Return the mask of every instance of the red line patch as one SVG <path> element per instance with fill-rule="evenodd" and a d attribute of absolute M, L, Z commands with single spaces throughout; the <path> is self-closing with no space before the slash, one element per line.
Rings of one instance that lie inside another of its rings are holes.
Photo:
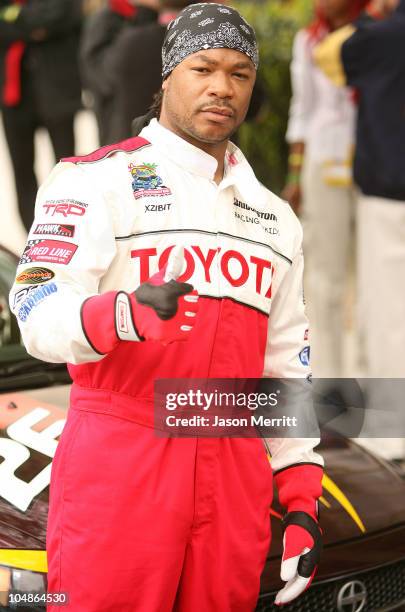
<path fill-rule="evenodd" d="M 44 262 L 61 264 L 65 265 L 70 262 L 77 249 L 77 245 L 72 244 L 65 241 L 53 240 L 46 240 L 29 240 L 19 263 L 22 264 L 34 262 Z"/>

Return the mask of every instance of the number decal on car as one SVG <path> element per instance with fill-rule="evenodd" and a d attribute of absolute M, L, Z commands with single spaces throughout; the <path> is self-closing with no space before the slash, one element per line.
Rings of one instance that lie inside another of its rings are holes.
<path fill-rule="evenodd" d="M 57 447 L 57 438 L 62 431 L 66 419 L 59 419 L 41 431 L 36 431 L 32 428 L 52 413 L 48 410 L 43 408 L 35 408 L 8 426 L 6 430 L 9 438 L 0 438 L 0 457 L 4 458 L 0 466 L 0 495 L 19 510 L 26 511 L 33 499 L 44 490 L 50 484 L 51 462 L 44 468 L 29 482 L 24 481 L 15 475 L 16 470 L 31 457 L 30 449 L 38 452 L 52 459 Z"/>

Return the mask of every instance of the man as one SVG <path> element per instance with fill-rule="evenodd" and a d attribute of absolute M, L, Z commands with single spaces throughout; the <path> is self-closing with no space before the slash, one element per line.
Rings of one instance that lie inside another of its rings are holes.
<path fill-rule="evenodd" d="M 74 155 L 74 116 L 81 107 L 81 86 L 77 59 L 82 16 L 80 0 L 0 0 L 0 80 L 1 94 L 0 103 L 3 125 L 13 167 L 20 217 L 28 233 L 34 217 L 34 205 L 38 186 L 35 172 L 34 137 L 38 128 L 45 127 L 49 133 L 56 159 L 66 155 Z"/>
<path fill-rule="evenodd" d="M 184 9 L 168 28 L 163 47 L 163 93 L 160 114 L 135 138 L 104 148 L 91 155 L 61 162 L 38 193 L 36 220 L 10 297 L 28 350 L 42 359 L 69 362 L 73 383 L 69 416 L 53 464 L 48 533 L 49 591 L 68 591 L 72 611 L 246 611 L 254 609 L 270 540 L 269 509 L 272 497 L 272 474 L 262 440 L 255 438 L 155 438 L 153 430 L 153 382 L 160 378 L 308 377 L 307 323 L 302 297 L 302 230 L 290 207 L 260 185 L 240 151 L 227 140 L 244 120 L 256 74 L 258 53 L 254 31 L 235 10 L 216 4 L 198 4 Z M 293 599 L 308 586 L 315 572 L 321 540 L 317 520 L 317 500 L 321 493 L 322 459 L 312 450 L 318 439 L 269 439 L 269 445 L 280 500 L 286 511 L 282 579 L 288 582 L 276 599 L 281 604 Z M 177 242 L 184 246 L 184 266 L 181 254 L 172 249 Z"/>
<path fill-rule="evenodd" d="M 405 376 L 402 354 L 405 340 L 403 313 L 405 306 L 405 293 L 398 279 L 403 277 L 405 270 L 405 205 L 405 149 L 405 121 L 403 109 L 405 97 L 405 52 L 403 43 L 405 34 L 405 0 L 387 0 L 379 5 L 384 15 L 396 9 L 387 19 L 374 23 L 359 24 L 336 34 L 318 48 L 315 57 L 320 66 L 336 82 L 345 82 L 359 91 L 359 107 L 357 127 L 357 142 L 354 163 L 354 178 L 361 191 L 358 212 L 358 264 L 360 313 L 365 334 L 368 374 L 373 378 Z"/>
<path fill-rule="evenodd" d="M 116 49 L 120 39 L 135 31 L 152 30 L 157 27 L 158 12 L 159 4 L 157 0 L 109 0 L 107 6 L 90 15 L 85 22 L 80 48 L 80 62 L 82 75 L 85 86 L 89 89 L 93 97 L 94 109 L 97 121 L 100 145 L 105 145 L 130 136 L 130 126 L 126 135 L 116 138 L 117 130 L 115 123 L 119 125 L 124 119 L 116 118 L 117 106 L 123 95 L 116 88 L 117 74 L 116 58 L 117 54 Z M 149 73 L 149 62 L 157 62 L 154 55 L 150 56 L 149 39 L 148 44 L 141 50 L 145 55 L 137 56 L 136 62 L 131 55 L 131 61 L 135 63 L 139 72 L 139 65 L 144 65 L 146 55 L 148 59 L 148 70 L 143 72 Z M 137 81 L 127 81 L 125 85 L 128 91 L 137 90 L 141 99 L 145 99 L 142 85 Z M 154 77 L 155 91 L 160 81 Z M 118 67 L 119 74 L 123 69 L 121 63 Z M 141 108 L 146 108 L 141 102 Z"/>
<path fill-rule="evenodd" d="M 359 318 L 364 335 L 367 375 L 374 380 L 368 383 L 369 406 L 380 411 L 385 408 L 385 428 L 394 436 L 398 430 L 398 417 L 401 418 L 403 399 L 389 379 L 385 383 L 380 379 L 405 378 L 403 351 L 405 332 L 403 314 L 405 307 L 405 294 L 403 283 L 397 282 L 405 275 L 405 117 L 404 113 L 405 91 L 405 0 L 381 0 L 371 5 L 385 19 L 375 22 L 361 22 L 335 33 L 314 52 L 316 60 L 325 73 L 337 83 L 346 83 L 356 88 L 359 96 L 357 139 L 354 162 L 354 179 L 360 189 L 357 217 L 358 239 L 357 253 Z M 404 441 L 397 437 L 388 444 L 380 439 L 380 448 L 386 448 L 388 457 L 404 455 Z M 370 424 L 368 429 L 375 435 L 382 427 Z"/>
<path fill-rule="evenodd" d="M 353 35 L 342 46 L 342 59 L 347 82 L 359 91 L 359 104 L 356 149 L 354 163 L 354 178 L 361 191 L 358 208 L 358 244 L 357 257 L 359 280 L 358 284 L 360 313 L 364 330 L 368 375 L 374 378 L 393 377 L 405 377 L 405 370 L 403 362 L 403 344 L 405 340 L 405 328 L 403 324 L 403 314 L 405 306 L 405 290 L 397 278 L 403 278 L 405 271 L 405 118 L 404 114 L 405 92 L 405 0 L 391 0 L 382 7 L 386 11 L 398 5 L 392 15 L 379 22 L 358 27 Z"/>
<path fill-rule="evenodd" d="M 351 173 L 351 161 L 355 135 L 356 105 L 351 90 L 338 88 L 324 76 L 314 62 L 312 56 L 313 48 L 331 32 L 352 21 L 360 15 L 367 0 L 319 0 L 315 5 L 315 17 L 308 26 L 299 30 L 294 39 L 291 67 L 292 96 L 286 138 L 290 146 L 289 169 L 286 186 L 282 195 L 292 206 L 296 214 L 300 213 L 304 229 L 304 248 L 306 264 L 305 287 L 311 331 L 311 361 L 315 377 L 338 378 L 344 376 L 345 364 L 344 336 L 342 332 L 345 322 L 345 296 L 350 265 L 349 257 L 353 231 L 353 207 L 355 196 Z"/>

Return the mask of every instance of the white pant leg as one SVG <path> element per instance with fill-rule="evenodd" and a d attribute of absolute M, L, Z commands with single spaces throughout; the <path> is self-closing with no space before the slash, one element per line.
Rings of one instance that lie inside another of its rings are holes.
<path fill-rule="evenodd" d="M 360 195 L 357 216 L 358 307 L 364 333 L 364 343 L 368 367 L 367 376 L 373 379 L 367 383 L 368 409 L 366 413 L 365 432 L 375 436 L 381 426 L 381 418 L 391 437 L 397 432 L 401 435 L 404 430 L 403 399 L 392 382 L 377 380 L 383 378 L 405 378 L 405 203 L 379 198 Z M 389 458 L 403 456 L 405 452 L 405 439 L 389 437 L 382 439 L 367 440 L 373 445 L 378 444 L 380 454 Z"/>
<path fill-rule="evenodd" d="M 405 377 L 405 203 L 379 198 L 360 195 L 357 219 L 358 248 L 357 252 L 359 307 L 364 331 L 368 365 L 368 376 L 376 378 Z"/>
<path fill-rule="evenodd" d="M 337 187 L 328 185 L 323 181 L 321 164 L 307 159 L 302 177 L 303 199 L 303 212 L 302 219 L 304 231 L 305 279 L 305 293 L 310 324 L 311 360 L 314 377 L 338 377 L 342 375 L 344 324 L 344 303 L 346 299 L 349 264 L 350 242 L 352 234 L 352 222 L 354 215 L 354 189 L 350 187 Z"/>

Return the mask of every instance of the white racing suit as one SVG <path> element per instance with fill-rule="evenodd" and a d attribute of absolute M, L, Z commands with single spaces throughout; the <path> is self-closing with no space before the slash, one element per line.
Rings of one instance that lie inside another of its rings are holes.
<path fill-rule="evenodd" d="M 70 592 L 71 610 L 220 610 L 248 610 L 254 606 L 270 537 L 268 513 L 272 495 L 271 472 L 261 439 L 158 439 L 152 434 L 153 381 L 166 378 L 214 378 L 309 377 L 307 320 L 304 311 L 302 284 L 303 267 L 301 226 L 289 206 L 261 185 L 240 151 L 230 143 L 227 151 L 224 177 L 219 186 L 213 181 L 217 160 L 164 128 L 154 119 L 137 137 L 99 150 L 88 156 L 61 161 L 39 191 L 34 220 L 10 296 L 10 304 L 19 321 L 25 346 L 32 355 L 51 362 L 67 362 L 74 382 L 68 420 L 53 465 L 48 533 L 49 590 Z M 132 292 L 166 263 L 172 246 L 184 245 L 185 268 L 179 280 L 191 283 L 199 292 L 199 313 L 189 339 L 166 346 L 154 341 L 140 342 L 130 318 L 117 328 L 118 344 L 107 356 L 93 349 L 81 318 L 81 306 L 88 297 L 111 291 Z M 301 463 L 315 475 L 305 480 L 292 476 L 294 496 L 288 486 L 280 497 L 286 506 L 306 497 L 312 507 L 319 493 L 323 459 L 312 450 L 319 439 L 281 439 L 267 439 L 274 471 Z"/>

